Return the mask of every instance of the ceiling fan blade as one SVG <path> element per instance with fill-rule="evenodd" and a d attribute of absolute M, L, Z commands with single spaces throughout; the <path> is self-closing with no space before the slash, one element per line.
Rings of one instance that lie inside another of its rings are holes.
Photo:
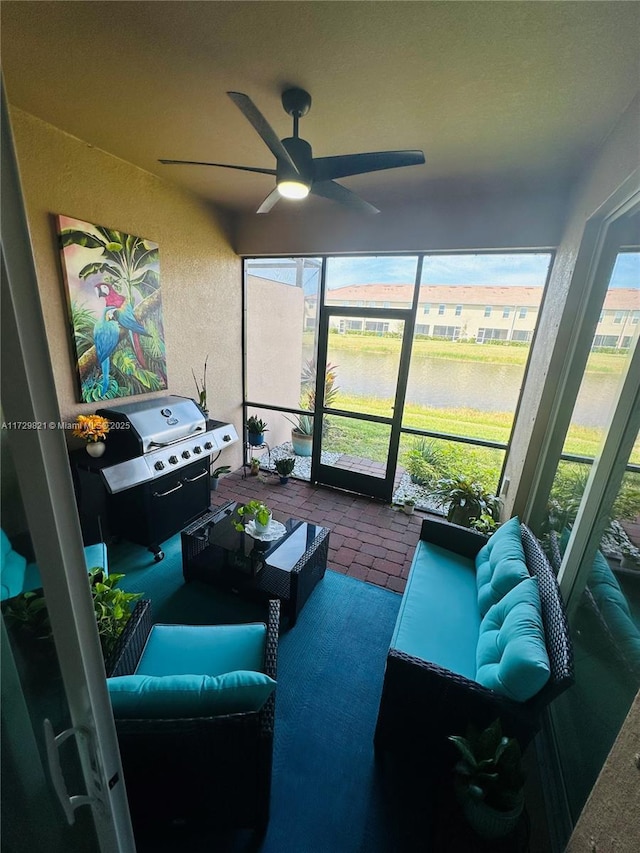
<path fill-rule="evenodd" d="M 314 194 L 340 203 L 354 210 L 365 213 L 376 214 L 380 212 L 377 208 L 364 200 L 350 190 L 332 181 L 315 181 L 312 186 L 311 191 Z"/>
<path fill-rule="evenodd" d="M 424 153 L 419 150 L 405 150 L 401 151 L 387 151 L 314 158 L 314 175 L 316 180 L 323 181 L 359 174 L 407 166 L 424 164 L 425 160 Z"/>
<path fill-rule="evenodd" d="M 276 175 L 277 173 L 275 169 L 269 169 L 226 164 L 197 161 L 190 161 L 166 159 L 159 159 L 159 162 L 163 164 L 192 165 L 211 166 L 227 168 L 246 171 L 263 174 Z"/>
<path fill-rule="evenodd" d="M 276 187 L 265 199 L 260 206 L 257 211 L 258 214 L 265 214 L 269 212 L 281 198 L 281 195 Z"/>
<path fill-rule="evenodd" d="M 227 93 L 251 124 L 277 159 L 285 162 L 298 175 L 299 171 L 293 159 L 265 118 L 247 95 L 242 93 L 231 91 Z"/>

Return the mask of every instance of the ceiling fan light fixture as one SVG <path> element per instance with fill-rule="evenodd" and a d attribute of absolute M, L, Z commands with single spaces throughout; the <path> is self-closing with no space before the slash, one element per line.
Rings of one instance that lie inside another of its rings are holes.
<path fill-rule="evenodd" d="M 309 185 L 298 180 L 284 180 L 277 183 L 277 189 L 280 195 L 285 198 L 299 200 L 308 196 L 310 189 Z"/>

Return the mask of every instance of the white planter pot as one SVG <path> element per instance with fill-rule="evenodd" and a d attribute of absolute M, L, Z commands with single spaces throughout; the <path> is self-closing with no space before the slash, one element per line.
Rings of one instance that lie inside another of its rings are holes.
<path fill-rule="evenodd" d="M 96 442 L 88 442 L 86 446 L 87 453 L 94 458 L 99 458 L 105 453 L 106 449 L 106 444 L 100 440 Z"/>

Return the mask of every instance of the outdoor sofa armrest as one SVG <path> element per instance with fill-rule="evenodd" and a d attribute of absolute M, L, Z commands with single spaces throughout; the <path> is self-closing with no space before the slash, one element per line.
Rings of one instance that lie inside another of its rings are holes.
<path fill-rule="evenodd" d="M 477 531 L 440 519 L 425 518 L 422 523 L 420 538 L 425 541 L 441 547 L 467 558 L 474 559 L 478 552 L 488 540 L 485 535 Z"/>

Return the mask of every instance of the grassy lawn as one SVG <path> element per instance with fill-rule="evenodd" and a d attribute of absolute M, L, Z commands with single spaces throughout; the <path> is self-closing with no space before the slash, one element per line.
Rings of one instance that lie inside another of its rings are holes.
<path fill-rule="evenodd" d="M 479 344 L 472 342 L 460 342 L 416 339 L 413 344 L 412 355 L 413 359 L 430 358 L 454 361 L 491 363 L 498 365 L 508 365 L 525 366 L 529 353 L 529 346 L 485 344 Z M 339 351 L 366 353 L 389 354 L 398 353 L 400 348 L 400 338 L 395 336 L 347 334 L 341 335 L 331 333 L 329 343 L 332 361 L 339 363 Z M 591 353 L 587 367 L 589 373 L 621 374 L 627 353 L 623 351 L 619 353 Z M 307 347 L 314 345 L 311 333 L 305 333 L 305 343 Z"/>

